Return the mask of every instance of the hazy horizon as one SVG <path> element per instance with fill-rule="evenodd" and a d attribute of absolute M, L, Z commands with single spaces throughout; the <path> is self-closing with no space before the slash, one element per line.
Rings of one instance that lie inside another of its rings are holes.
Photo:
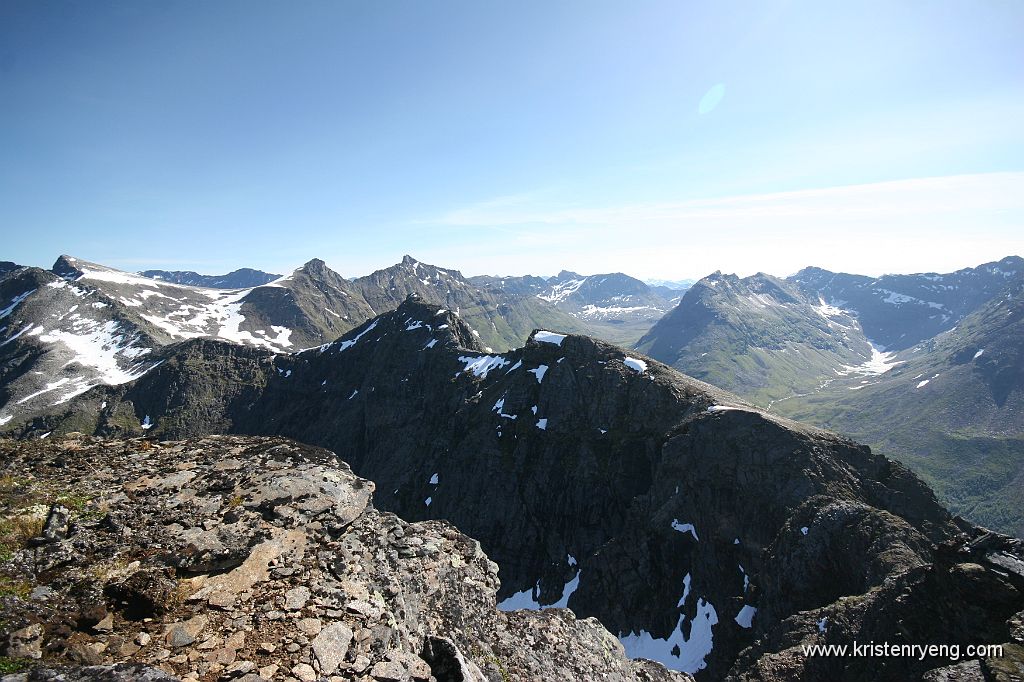
<path fill-rule="evenodd" d="M 433 262 L 421 259 L 414 254 L 404 253 L 397 255 L 390 261 L 360 272 L 343 272 L 326 260 L 314 255 L 299 263 L 277 270 L 260 268 L 245 264 L 232 265 L 218 270 L 175 267 L 167 267 L 158 264 L 135 267 L 130 265 L 99 261 L 80 254 L 64 253 L 53 257 L 49 263 L 17 263 L 48 269 L 60 256 L 67 256 L 128 272 L 136 273 L 151 270 L 178 271 L 191 271 L 201 275 L 223 275 L 244 268 L 249 268 L 283 276 L 287 275 L 315 258 L 326 261 L 326 266 L 350 280 L 399 264 L 406 255 L 421 263 L 459 272 L 465 277 L 483 276 L 512 277 L 531 275 L 549 279 L 558 275 L 560 271 L 552 272 L 477 272 L 442 262 Z M 735 272 L 717 269 L 690 276 L 666 277 L 638 275 L 627 270 L 581 271 L 568 268 L 563 269 L 584 276 L 591 276 L 615 273 L 625 274 L 646 282 L 659 281 L 675 282 L 691 280 L 695 282 L 718 271 L 724 274 L 745 277 L 760 273 L 785 278 L 795 274 L 805 267 L 823 267 L 815 263 L 808 263 L 790 272 L 773 272 L 762 270 L 747 272 Z M 886 275 L 947 274 L 961 270 L 999 261 L 1008 257 L 1022 257 L 1014 252 L 999 257 L 976 263 L 971 263 L 950 269 L 909 271 L 863 272 L 837 270 L 833 272 L 876 277 Z"/>
<path fill-rule="evenodd" d="M 0 4 L 0 223 L 5 237 L 0 259 L 45 266 L 61 251 L 125 270 L 176 269 L 219 274 L 242 266 L 283 273 L 315 256 L 348 277 L 391 265 L 405 254 L 468 274 L 592 273 L 621 271 L 643 279 L 697 279 L 713 271 L 788 275 L 808 265 L 855 273 L 952 271 L 1024 252 L 1024 60 L 1019 44 L 1024 6 L 1018 3 L 724 3 L 712 6 L 663 1 L 632 3 L 520 3 L 507 7 L 458 1 L 400 5 L 220 3 L 36 2 L 13 0 Z"/>

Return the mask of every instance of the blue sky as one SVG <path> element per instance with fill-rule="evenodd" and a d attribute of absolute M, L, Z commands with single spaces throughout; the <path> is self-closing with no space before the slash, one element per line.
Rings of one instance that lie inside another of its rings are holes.
<path fill-rule="evenodd" d="M 807 264 L 866 273 L 955 269 L 1024 252 L 1024 8 L 1020 2 L 299 2 L 63 2 L 4 0 L 0 13 L 0 259 L 47 266 L 61 252 L 131 270 L 158 267 L 218 272 L 248 265 L 282 273 L 315 256 L 349 277 L 391 264 L 405 254 L 471 274 L 550 274 L 564 268 L 590 273 L 618 270 L 645 277 L 699 277 L 711 271 L 789 273 Z"/>

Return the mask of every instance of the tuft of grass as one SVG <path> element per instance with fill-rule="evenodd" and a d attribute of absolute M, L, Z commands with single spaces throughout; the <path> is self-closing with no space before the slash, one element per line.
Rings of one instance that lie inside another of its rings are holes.
<path fill-rule="evenodd" d="M 11 674 L 21 672 L 27 669 L 31 666 L 31 661 L 24 659 L 5 657 L 7 656 L 0 656 L 0 674 Z"/>
<path fill-rule="evenodd" d="M 41 534 L 45 523 L 45 517 L 34 515 L 23 514 L 0 520 L 0 561 L 9 562 L 15 552 L 26 547 L 29 540 Z"/>
<path fill-rule="evenodd" d="M 14 596 L 24 601 L 28 599 L 32 590 L 32 585 L 26 581 L 14 579 L 6 576 L 0 575 L 0 597 Z"/>

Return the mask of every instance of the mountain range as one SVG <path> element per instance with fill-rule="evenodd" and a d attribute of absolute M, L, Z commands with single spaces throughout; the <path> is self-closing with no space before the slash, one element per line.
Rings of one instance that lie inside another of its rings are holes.
<path fill-rule="evenodd" d="M 247 268 L 242 268 L 223 275 L 204 275 L 191 271 L 179 271 L 149 270 L 137 273 L 144 277 L 166 281 L 171 283 L 210 288 L 241 289 L 260 286 L 281 278 L 281 275 L 268 273 L 258 270 Z"/>
<path fill-rule="evenodd" d="M 477 540 L 500 567 L 499 609 L 567 607 L 581 618 L 593 616 L 620 639 L 629 656 L 653 659 L 705 679 L 878 679 L 878 668 L 868 659 L 810 659 L 794 654 L 803 645 L 870 636 L 878 640 L 917 642 L 1009 641 L 1009 618 L 1024 607 L 1024 547 L 950 516 L 911 471 L 846 439 L 772 415 L 644 356 L 583 336 L 535 330 L 522 348 L 489 353 L 461 317 L 412 293 L 396 310 L 377 316 L 327 345 L 290 354 L 198 337 L 163 349 L 159 366 L 124 384 L 97 388 L 67 401 L 59 411 L 17 426 L 20 438 L 75 433 L 168 440 L 220 433 L 284 436 L 330 449 L 378 486 L 373 503 L 410 521 L 446 519 Z M 891 679 L 906 679 L 949 662 L 933 658 L 901 659 L 886 670 Z"/>
<path fill-rule="evenodd" d="M 924 476 L 954 511 L 987 526 L 1024 536 L 1024 416 L 1024 337 L 1021 330 L 1024 259 L 1012 257 L 947 274 L 890 275 L 874 278 L 807 268 L 785 279 L 759 274 L 745 278 L 717 273 L 698 281 L 637 345 L 638 349 L 688 374 L 733 391 L 772 411 L 847 434 L 907 463 Z"/>
<path fill-rule="evenodd" d="M 618 344 L 631 345 L 677 302 L 685 289 L 672 289 L 652 287 L 637 279 L 621 273 L 586 276 L 563 270 L 553 277 L 545 279 L 533 276 L 511 277 L 476 276 L 469 279 L 476 285 L 517 295 L 532 296 L 552 304 L 576 318 L 584 325 L 582 329 L 592 335 Z"/>
<path fill-rule="evenodd" d="M 521 344 L 538 325 L 594 335 L 616 341 L 635 339 L 656 321 L 668 304 L 638 280 L 622 275 L 585 277 L 574 275 L 578 291 L 566 292 L 566 279 L 556 277 L 533 290 L 524 285 L 504 286 L 498 278 L 465 278 L 457 271 L 424 264 L 408 256 L 395 265 L 358 278 L 346 279 L 315 258 L 286 276 L 260 283 L 271 275 L 246 268 L 223 276 L 197 276 L 190 272 L 148 271 L 153 277 L 129 273 L 68 256 L 60 256 L 50 270 L 8 264 L 0 278 L 0 384 L 0 426 L 19 415 L 45 411 L 99 384 L 117 384 L 150 370 L 159 360 L 159 349 L 190 338 L 217 338 L 249 346 L 289 351 L 325 344 L 379 313 L 394 309 L 411 293 L 452 310 L 468 323 L 486 347 L 502 350 Z M 248 284 L 241 288 L 225 288 L 244 281 Z"/>
<path fill-rule="evenodd" d="M 648 285 L 624 275 L 472 278 L 410 258 L 361 278 L 345 279 L 318 260 L 262 285 L 234 290 L 177 284 L 62 256 L 50 271 L 11 265 L 0 278 L 0 434 L 26 442 L 98 436 L 110 443 L 155 443 L 223 434 L 281 437 L 329 449 L 377 487 L 374 506 L 412 522 L 444 519 L 475 539 L 500 567 L 499 610 L 569 607 L 582 619 L 593 616 L 616 637 L 630 658 L 648 658 L 704 679 L 906 679 L 963 673 L 940 656 L 891 660 L 803 656 L 804 646 L 857 641 L 1007 643 L 1010 666 L 1024 665 L 1024 545 L 948 512 L 923 480 L 885 454 L 892 453 L 924 473 L 959 513 L 1016 533 L 1020 511 L 1021 259 L 1012 258 L 954 273 L 870 279 L 809 268 L 790 278 L 712 274 L 681 293 L 675 308 Z M 592 338 L 595 329 L 645 330 L 636 345 Z M 969 672 L 995 679 L 1004 661 L 981 657 L 969 662 Z M 877 452 L 844 437 L 858 432 Z M 27 581 L 40 579 L 26 558 Z"/>

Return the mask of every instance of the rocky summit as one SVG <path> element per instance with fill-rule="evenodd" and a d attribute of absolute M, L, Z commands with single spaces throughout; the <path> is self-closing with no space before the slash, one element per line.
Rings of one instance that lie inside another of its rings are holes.
<path fill-rule="evenodd" d="M 848 439 L 774 416 L 648 358 L 589 338 L 536 330 L 524 347 L 500 354 L 486 351 L 456 312 L 410 296 L 398 309 L 368 321 L 333 343 L 290 355 L 196 338 L 168 349 L 159 366 L 133 382 L 95 389 L 68 402 L 62 412 L 14 425 L 9 434 L 38 443 L 80 431 L 107 437 L 194 438 L 217 433 L 282 436 L 328 448 L 377 485 L 376 506 L 411 522 L 448 521 L 475 539 L 500 568 L 499 607 L 508 611 L 566 606 L 579 618 L 594 617 L 620 641 L 629 657 L 653 659 L 706 680 L 916 679 L 952 664 L 947 656 L 874 658 L 808 655 L 803 647 L 870 640 L 896 643 L 1005 644 L 1006 656 L 972 658 L 984 670 L 1021 665 L 1019 623 L 1024 606 L 1024 550 L 1020 541 L 986 531 L 946 512 L 928 487 L 906 468 Z M 285 468 L 256 487 L 290 476 Z"/>
<path fill-rule="evenodd" d="M 656 663 L 626 658 L 620 642 L 594 619 L 578 619 L 568 610 L 502 612 L 497 609 L 498 569 L 476 542 L 442 520 L 410 523 L 372 506 L 374 483 L 357 477 L 333 453 L 279 438 L 217 437 L 186 441 L 116 440 L 69 435 L 60 440 L 0 444 L 5 476 L 0 481 L 5 520 L 2 538 L 6 559 L 0 584 L 0 642 L 3 670 L 25 669 L 2 680 L 20 680 L 363 680 L 380 682 L 462 680 L 691 680 Z"/>

